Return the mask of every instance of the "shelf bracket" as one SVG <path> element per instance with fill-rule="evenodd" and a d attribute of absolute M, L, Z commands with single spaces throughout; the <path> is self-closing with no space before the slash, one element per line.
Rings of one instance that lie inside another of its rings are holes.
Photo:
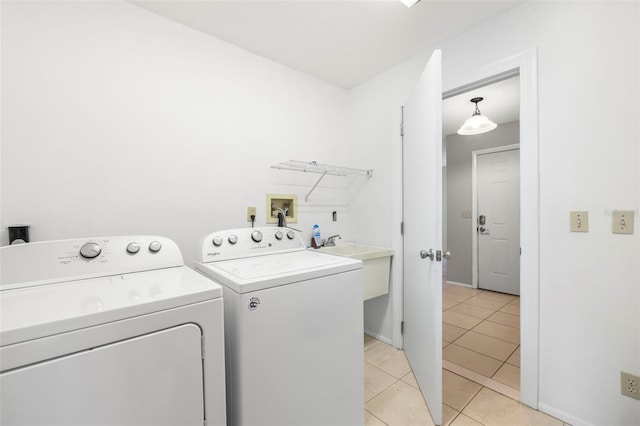
<path fill-rule="evenodd" d="M 321 181 L 327 174 L 327 172 L 324 172 L 306 195 L 305 198 L 305 202 L 307 202 L 309 197 Z"/>

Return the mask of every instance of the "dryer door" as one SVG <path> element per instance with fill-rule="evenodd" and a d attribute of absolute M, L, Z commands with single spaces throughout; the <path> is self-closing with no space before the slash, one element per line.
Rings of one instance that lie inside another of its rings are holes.
<path fill-rule="evenodd" d="M 2 373 L 0 377 L 1 406 L 0 423 L 10 425 L 42 424 L 57 425 L 202 425 L 204 420 L 203 377 L 201 339 L 201 330 L 197 325 L 187 324 L 110 344 Z"/>

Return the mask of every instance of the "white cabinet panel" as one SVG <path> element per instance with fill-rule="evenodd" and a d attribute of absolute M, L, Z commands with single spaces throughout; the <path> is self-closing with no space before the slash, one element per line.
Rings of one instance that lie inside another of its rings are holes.
<path fill-rule="evenodd" d="M 0 423 L 4 425 L 168 425 L 202 425 L 204 420 L 203 393 L 203 375 L 201 351 L 201 329 L 193 324 L 183 325 L 87 350 L 5 372 L 0 375 L 1 411 Z"/>

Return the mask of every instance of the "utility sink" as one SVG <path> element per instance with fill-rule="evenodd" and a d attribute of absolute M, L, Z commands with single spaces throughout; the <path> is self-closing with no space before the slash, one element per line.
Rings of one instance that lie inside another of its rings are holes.
<path fill-rule="evenodd" d="M 395 254 L 393 249 L 367 245 L 353 242 L 342 242 L 335 246 L 324 247 L 320 248 L 321 251 L 330 254 L 361 260 L 363 261 L 363 274 L 364 280 L 363 301 L 389 293 L 390 269 L 391 257 Z"/>

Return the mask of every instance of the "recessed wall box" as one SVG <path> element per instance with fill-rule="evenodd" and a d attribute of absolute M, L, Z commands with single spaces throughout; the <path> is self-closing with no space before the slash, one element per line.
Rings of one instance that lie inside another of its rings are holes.
<path fill-rule="evenodd" d="M 297 195 L 271 194 L 267 194 L 267 223 L 278 223 L 278 209 L 282 209 L 285 213 L 286 223 L 297 223 Z"/>

